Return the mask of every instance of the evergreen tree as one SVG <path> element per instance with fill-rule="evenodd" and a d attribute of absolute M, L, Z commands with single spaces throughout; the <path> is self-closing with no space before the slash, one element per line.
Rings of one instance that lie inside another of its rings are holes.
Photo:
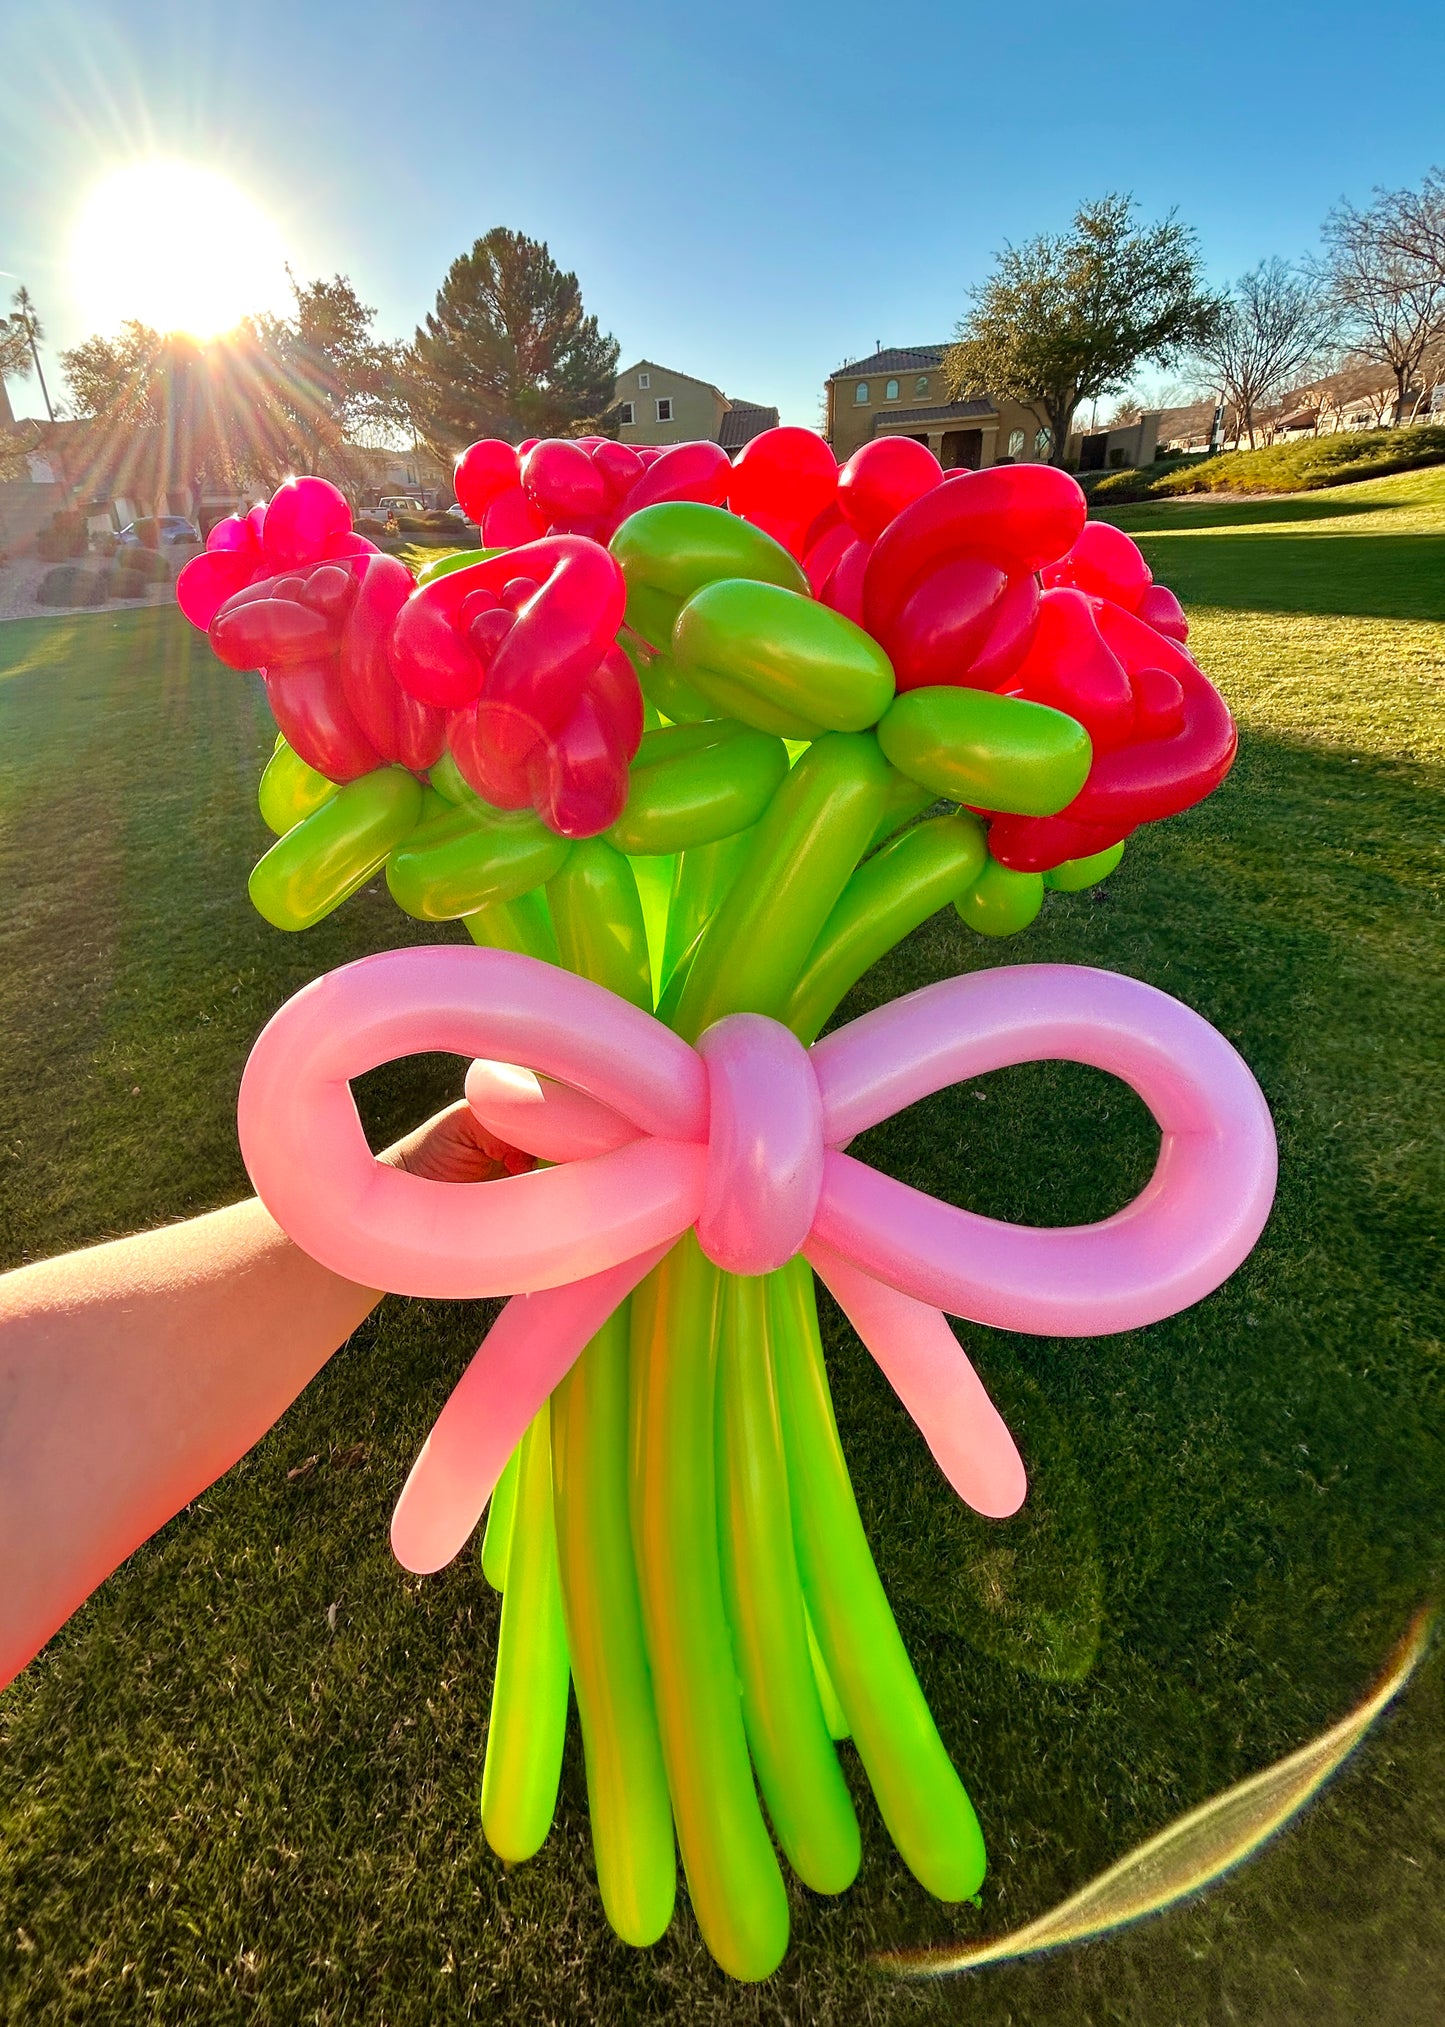
<path fill-rule="evenodd" d="M 417 331 L 409 365 L 409 390 L 416 432 L 441 456 L 451 458 L 480 437 L 495 436 L 515 442 L 531 436 L 571 436 L 595 424 L 613 406 L 619 346 L 584 310 L 576 275 L 560 271 L 545 244 L 498 226 L 453 263 L 438 294 L 435 309 Z"/>

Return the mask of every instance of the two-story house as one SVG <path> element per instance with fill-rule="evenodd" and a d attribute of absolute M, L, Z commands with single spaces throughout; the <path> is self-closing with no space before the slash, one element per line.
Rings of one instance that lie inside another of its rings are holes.
<path fill-rule="evenodd" d="M 660 446 L 691 441 L 712 440 L 734 454 L 756 435 L 779 424 L 778 409 L 730 399 L 716 386 L 643 358 L 618 374 L 614 412 L 620 442 Z"/>
<path fill-rule="evenodd" d="M 926 443 L 946 469 L 964 467 L 976 469 L 1005 460 L 1043 462 L 1049 459 L 1053 438 L 1041 411 L 992 396 L 960 401 L 947 400 L 942 367 L 947 345 L 884 348 L 838 368 L 826 382 L 826 435 L 840 463 L 872 438 L 895 433 Z"/>

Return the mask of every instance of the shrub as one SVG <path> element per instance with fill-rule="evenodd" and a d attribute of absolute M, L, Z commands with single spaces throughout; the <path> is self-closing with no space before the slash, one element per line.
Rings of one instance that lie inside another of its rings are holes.
<path fill-rule="evenodd" d="M 113 552 L 112 561 L 117 569 L 135 575 L 147 583 L 169 582 L 171 575 L 170 563 L 162 553 L 148 548 L 128 545 Z"/>
<path fill-rule="evenodd" d="M 160 530 L 158 521 L 151 517 L 143 517 L 133 522 L 132 529 L 140 544 L 149 550 L 158 551 L 160 544 Z"/>
<path fill-rule="evenodd" d="M 36 591 L 37 602 L 48 606 L 61 607 L 89 606 L 103 603 L 107 595 L 107 578 L 105 573 L 85 569 L 72 564 L 52 569 L 42 579 Z"/>
<path fill-rule="evenodd" d="M 105 597 L 115 599 L 130 599 L 146 597 L 155 579 L 124 564 L 114 567 L 105 573 L 103 580 Z"/>
<path fill-rule="evenodd" d="M 84 516 L 76 512 L 61 511 L 53 515 L 50 523 L 36 535 L 36 553 L 42 561 L 59 562 L 84 556 L 87 548 L 87 530 Z"/>

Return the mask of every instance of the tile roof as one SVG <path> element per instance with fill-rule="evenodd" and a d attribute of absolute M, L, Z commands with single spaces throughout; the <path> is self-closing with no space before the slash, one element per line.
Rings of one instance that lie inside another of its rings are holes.
<path fill-rule="evenodd" d="M 985 397 L 947 404 L 901 411 L 889 408 L 878 412 L 874 417 L 874 434 L 889 433 L 890 426 L 900 424 L 922 424 L 933 425 L 960 420 L 995 417 L 998 413 L 991 400 Z"/>
<path fill-rule="evenodd" d="M 864 375 L 934 368 L 941 364 L 948 345 L 943 344 L 906 348 L 884 348 L 865 358 L 845 363 L 828 376 L 829 380 Z"/>
<path fill-rule="evenodd" d="M 717 440 L 722 447 L 729 450 L 739 450 L 754 437 L 766 430 L 777 427 L 779 423 L 779 411 L 777 407 L 767 407 L 734 400 L 721 420 Z"/>

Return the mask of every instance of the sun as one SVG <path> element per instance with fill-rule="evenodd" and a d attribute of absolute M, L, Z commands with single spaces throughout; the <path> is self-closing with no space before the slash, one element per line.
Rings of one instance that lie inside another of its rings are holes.
<path fill-rule="evenodd" d="M 151 160 L 114 169 L 91 189 L 80 208 L 71 248 L 75 292 L 93 327 L 108 334 L 131 318 L 162 332 L 180 331 L 204 340 L 232 327 L 247 313 L 282 308 L 287 298 L 286 254 L 281 234 L 269 216 L 228 178 L 186 161 Z"/>

